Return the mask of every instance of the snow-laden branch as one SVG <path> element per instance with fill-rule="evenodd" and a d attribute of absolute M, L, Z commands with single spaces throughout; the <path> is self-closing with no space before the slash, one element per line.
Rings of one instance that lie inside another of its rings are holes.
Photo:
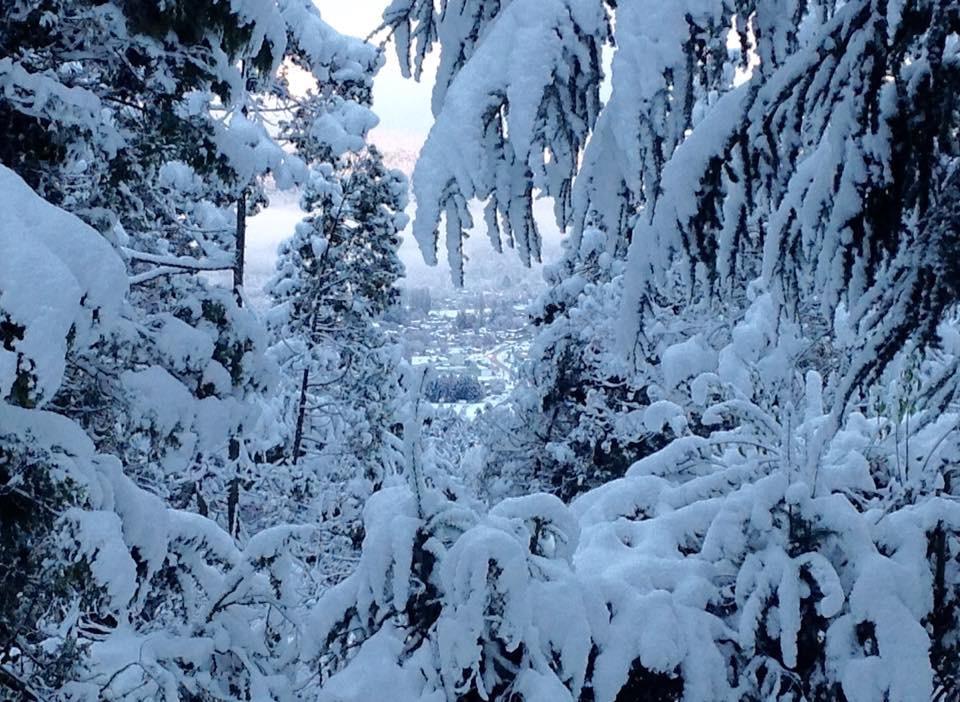
<path fill-rule="evenodd" d="M 234 264 L 230 259 L 203 261 L 187 256 L 164 256 L 138 251 L 125 247 L 121 250 L 132 260 L 147 263 L 151 263 L 166 267 L 178 269 L 198 271 L 212 271 L 231 270 Z"/>

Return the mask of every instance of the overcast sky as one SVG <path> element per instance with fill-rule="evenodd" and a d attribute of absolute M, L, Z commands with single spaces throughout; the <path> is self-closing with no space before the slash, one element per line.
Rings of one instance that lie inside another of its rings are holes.
<path fill-rule="evenodd" d="M 387 45 L 387 63 L 375 79 L 374 100 L 374 110 L 382 121 L 373 136 L 374 141 L 386 149 L 400 148 L 413 151 L 418 151 L 432 123 L 432 116 L 430 110 L 431 76 L 424 76 L 424 82 L 420 83 L 402 78 L 400 73 L 393 45 Z M 365 37 L 380 25 L 382 12 L 388 0 L 314 0 L 324 20 L 344 34 Z"/>

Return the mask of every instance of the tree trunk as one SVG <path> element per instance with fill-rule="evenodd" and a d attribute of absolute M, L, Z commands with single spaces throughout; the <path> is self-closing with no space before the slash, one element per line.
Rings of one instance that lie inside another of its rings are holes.
<path fill-rule="evenodd" d="M 27 702 L 37 702 L 41 698 L 33 690 L 27 682 L 17 675 L 14 671 L 10 670 L 5 665 L 0 665 L 0 687 L 5 688 L 15 693 L 17 699 Z"/>
<path fill-rule="evenodd" d="M 205 499 L 202 494 L 202 484 L 199 480 L 194 483 L 194 489 L 198 512 L 201 516 L 205 517 L 209 516 L 209 507 Z"/>
<path fill-rule="evenodd" d="M 229 449 L 229 457 L 234 463 L 234 477 L 228 482 L 227 511 L 228 531 L 233 538 L 238 538 L 239 534 L 240 467 L 239 466 L 240 444 L 238 439 L 235 438 L 230 440 Z"/>
<path fill-rule="evenodd" d="M 948 557 L 947 528 L 941 520 L 928 536 L 929 543 L 928 554 L 932 556 L 934 569 L 933 588 L 933 606 L 930 616 L 930 623 L 932 630 L 930 655 L 939 684 L 950 691 L 957 682 L 953 676 L 956 666 L 949 661 L 950 653 L 947 639 L 953 628 L 953 612 L 947 601 L 948 594 L 946 579 L 946 568 Z M 951 481 L 948 473 L 945 477 L 944 490 L 937 492 L 950 494 Z"/>
<path fill-rule="evenodd" d="M 233 288 L 237 301 L 238 305 L 242 306 L 242 290 L 244 279 L 246 231 L 246 222 L 247 196 L 244 191 L 240 196 L 237 203 L 236 237 L 235 246 L 235 257 L 233 271 Z"/>
<path fill-rule="evenodd" d="M 237 211 L 235 249 L 235 257 L 233 271 L 233 290 L 239 307 L 243 305 L 242 292 L 244 277 L 246 230 L 246 209 L 247 197 L 244 191 L 237 200 Z M 234 463 L 234 476 L 228 483 L 227 506 L 228 531 L 233 538 L 238 538 L 239 531 L 240 468 L 239 463 L 240 449 L 239 438 L 235 437 L 230 440 L 229 451 L 229 457 Z"/>
<path fill-rule="evenodd" d="M 309 380 L 309 368 L 304 368 L 302 376 L 298 413 L 294 440 L 293 449 L 293 464 L 296 465 L 301 455 L 301 447 L 303 436 L 303 432 L 307 402 L 307 392 Z"/>

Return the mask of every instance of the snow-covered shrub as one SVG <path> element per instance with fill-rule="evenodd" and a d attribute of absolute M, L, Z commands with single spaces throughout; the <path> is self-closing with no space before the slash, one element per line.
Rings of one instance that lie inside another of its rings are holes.
<path fill-rule="evenodd" d="M 325 700 L 363 700 L 381 685 L 400 691 L 398 699 L 591 700 L 645 699 L 684 700 L 920 700 L 954 693 L 957 667 L 958 505 L 950 493 L 958 458 L 955 410 L 946 383 L 959 351 L 951 325 L 941 327 L 941 347 L 923 354 L 906 347 L 884 375 L 883 404 L 868 396 L 831 431 L 834 360 L 841 342 L 813 344 L 757 284 L 742 316 L 717 318 L 701 333 L 684 337 L 685 320 L 666 310 L 656 358 L 643 377 L 653 398 L 637 408 L 641 427 L 661 434 L 664 445 L 635 461 L 623 475 L 582 493 L 567 507 L 547 494 L 507 500 L 487 510 L 471 505 L 396 487 L 369 506 L 359 575 L 320 601 L 317 612 L 333 654 L 323 661 Z M 412 593 L 424 598 L 411 610 Z"/>
<path fill-rule="evenodd" d="M 44 613 L 53 613 L 78 601 L 87 602 L 97 595 L 95 587 L 86 592 L 79 584 L 89 578 L 88 563 L 62 559 L 56 518 L 80 500 L 80 488 L 64 468 L 68 457 L 40 448 L 31 429 L 28 433 L 3 434 L 0 439 L 0 574 L 0 655 L 7 664 L 25 656 L 37 669 L 37 677 L 42 685 L 54 688 L 62 684 L 74 669 L 81 654 L 76 634 L 51 643 L 46 628 L 57 626 L 56 617 L 44 622 Z M 5 668 L 1 675 L 17 677 L 1 681 L 4 688 L 17 690 L 15 681 L 24 679 Z M 5 422 L 5 432 L 22 428 L 11 424 L 6 409 L 0 416 Z"/>
<path fill-rule="evenodd" d="M 888 496 L 872 487 L 870 463 L 877 447 L 879 421 L 854 416 L 827 448 L 812 484 L 782 468 L 785 456 L 744 431 L 682 437 L 633 466 L 626 476 L 580 495 L 569 508 L 547 494 L 508 499 L 487 512 L 431 496 L 420 500 L 405 486 L 383 491 L 367 505 L 365 543 L 358 572 L 319 601 L 315 630 L 323 636 L 315 645 L 329 654 L 322 662 L 324 700 L 364 700 L 386 685 L 402 700 L 465 699 L 581 700 L 652 699 L 776 699 L 927 700 L 938 685 L 950 690 L 956 667 L 957 538 L 960 509 L 953 500 L 928 491 L 903 504 L 901 484 Z M 926 459 L 946 449 L 936 445 L 942 433 L 932 432 L 914 447 Z M 811 381 L 807 400 L 815 406 L 817 386 Z"/>

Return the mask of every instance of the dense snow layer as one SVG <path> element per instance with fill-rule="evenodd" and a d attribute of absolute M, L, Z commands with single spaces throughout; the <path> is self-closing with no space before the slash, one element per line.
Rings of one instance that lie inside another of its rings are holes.
<path fill-rule="evenodd" d="M 191 512 L 172 509 L 159 497 L 135 484 L 118 458 L 101 453 L 77 421 L 37 407 L 61 389 L 66 363 L 89 364 L 96 342 L 121 338 L 131 325 L 126 316 L 127 276 L 123 260 L 100 235 L 75 217 L 39 198 L 20 178 L 0 166 L 0 204 L 9 218 L 0 232 L 0 331 L 4 336 L 0 358 L 0 451 L 15 472 L 4 474 L 4 490 L 35 490 L 45 471 L 65 497 L 41 493 L 43 511 L 65 500 L 45 551 L 71 569 L 63 611 L 49 611 L 40 625 L 43 650 L 53 652 L 79 644 L 84 651 L 56 699 L 87 700 L 112 699 L 135 700 L 177 699 L 185 688 L 216 697 L 242 683 L 255 699 L 290 699 L 291 680 L 270 670 L 274 654 L 264 644 L 283 624 L 271 622 L 269 612 L 281 612 L 295 603 L 290 579 L 293 542 L 303 540 L 305 530 L 281 526 L 255 534 L 243 548 L 215 522 Z M 127 402 L 130 444 L 138 431 L 151 431 L 163 441 L 173 434 L 186 456 L 169 453 L 165 460 L 182 472 L 192 439 L 184 430 L 193 428 L 200 439 L 213 437 L 211 449 L 222 450 L 228 429 L 245 411 L 238 398 L 209 396 L 198 402 L 183 383 L 160 365 L 146 365 L 109 379 L 113 403 Z M 173 370 L 209 370 L 211 343 L 174 317 L 157 316 L 159 361 L 169 361 Z M 250 660 L 251 671 L 241 676 L 221 662 L 226 658 Z M 83 629 L 87 617 L 104 623 Z M 74 592 L 91 595 L 89 600 L 71 599 Z M 293 641 L 288 630 L 275 640 Z M 31 460 L 17 463 L 22 451 Z"/>
<path fill-rule="evenodd" d="M 691 702 L 783 697 L 800 674 L 810 689 L 864 702 L 926 700 L 933 693 L 932 632 L 925 624 L 936 606 L 935 570 L 929 551 L 933 530 L 960 526 L 960 504 L 929 489 L 938 480 L 935 464 L 960 457 L 952 432 L 957 415 L 911 418 L 925 425 L 910 436 L 911 470 L 898 476 L 887 460 L 908 463 L 899 439 L 886 418 L 853 413 L 825 442 L 820 431 L 830 414 L 824 403 L 824 379 L 814 370 L 799 375 L 786 357 L 799 330 L 775 316 L 770 295 L 755 292 L 751 305 L 727 333 L 693 335 L 676 344 L 666 339 L 657 391 L 663 395 L 635 420 L 653 431 L 673 432 L 674 440 L 631 466 L 626 475 L 578 496 L 569 506 L 544 493 L 509 499 L 486 509 L 465 501 L 450 503 L 418 481 L 384 490 L 368 503 L 365 514 L 366 537 L 358 571 L 323 597 L 311 621 L 316 643 L 341 663 L 323 693 L 329 702 L 363 702 L 370 679 L 401 692 L 403 702 L 453 698 L 472 693 L 501 700 L 522 689 L 529 699 L 578 700 L 588 686 L 597 702 L 614 702 L 632 685 L 649 685 Z M 788 400 L 774 394 L 788 378 L 802 381 Z M 917 494 L 899 508 L 886 494 Z"/>
<path fill-rule="evenodd" d="M 737 700 L 756 682 L 749 673 L 735 685 L 726 666 L 741 654 L 757 663 L 779 655 L 786 676 L 796 667 L 802 629 L 812 626 L 810 608 L 831 623 L 827 635 L 825 673 L 841 685 L 848 700 L 926 701 L 932 693 L 928 635 L 919 622 L 931 609 L 924 529 L 938 518 L 960 525 L 960 511 L 954 503 L 938 500 L 882 518 L 861 514 L 838 494 L 813 498 L 802 484 L 790 486 L 781 474 L 760 478 L 749 469 L 678 484 L 651 476 L 626 477 L 584 495 L 569 508 L 548 495 L 534 495 L 503 502 L 483 517 L 467 511 L 433 514 L 426 550 L 438 558 L 439 620 L 412 620 L 412 627 L 429 626 L 428 641 L 412 650 L 402 647 L 407 634 L 392 623 L 380 626 L 324 688 L 321 698 L 333 702 L 365 702 L 376 685 L 394 691 L 399 702 L 421 702 L 453 698 L 474 687 L 482 694 L 502 689 L 492 660 L 515 653 L 518 672 L 512 690 L 526 689 L 527 699 L 576 700 L 586 682 L 599 702 L 614 702 L 636 665 L 669 678 L 683 677 L 683 700 Z M 381 493 L 367 506 L 367 534 L 360 571 L 325 596 L 311 627 L 319 642 L 336 640 L 337 627 L 354 621 L 361 627 L 377 612 L 402 611 L 413 602 L 409 583 L 424 575 L 413 537 L 420 526 L 412 493 L 392 488 Z M 795 551 L 777 523 L 788 512 L 829 529 L 836 552 Z M 853 629 L 868 626 L 876 632 L 876 649 L 857 642 Z M 729 596 L 732 613 L 720 616 L 721 602 Z"/>
<path fill-rule="evenodd" d="M 85 347 L 94 341 L 98 332 L 119 314 L 121 302 L 127 283 L 125 267 L 104 238 L 73 215 L 51 205 L 35 194 L 20 177 L 5 167 L 0 166 L 0 211 L 4 212 L 5 220 L 0 230 L 0 320 L 15 327 L 4 334 L 4 342 L 0 351 L 0 397 L 8 396 L 15 381 L 28 382 L 31 400 L 38 405 L 49 399 L 60 384 L 68 347 Z"/>

